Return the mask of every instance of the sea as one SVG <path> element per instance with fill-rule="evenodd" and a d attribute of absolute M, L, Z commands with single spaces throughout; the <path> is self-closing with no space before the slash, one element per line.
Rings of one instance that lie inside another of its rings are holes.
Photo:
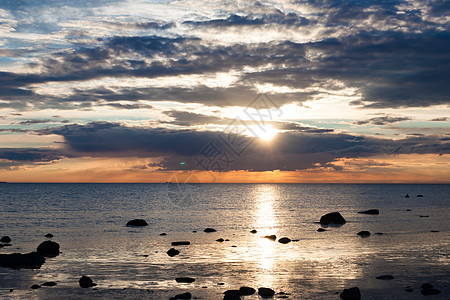
<path fill-rule="evenodd" d="M 32 252 L 42 242 L 49 239 L 60 244 L 61 255 L 48 259 L 40 269 L 12 269 L 0 267 L 0 299 L 169 299 L 179 294 L 190 292 L 193 299 L 223 299 L 225 290 L 236 290 L 243 286 L 255 288 L 268 287 L 275 291 L 274 299 L 338 299 L 344 288 L 359 287 L 363 299 L 423 299 L 421 284 L 430 283 L 442 293 L 426 298 L 435 299 L 450 299 L 450 185 L 439 184 L 116 184 L 36 184 L 2 183 L 0 187 L 0 236 L 9 236 L 12 241 L 0 250 L 0 254 Z M 340 212 L 347 221 L 345 225 L 325 227 L 326 231 L 318 232 L 320 216 L 335 211 Z M 79 287 L 78 280 L 83 275 L 91 278 L 98 286 L 86 289 Z M 144 227 L 127 227 L 126 223 L 133 219 L 145 219 L 149 225 Z M 32 284 L 40 284 L 53 280 L 57 286 L 29 289 Z M 190 277 L 196 280 L 191 283 L 177 283 L 176 277 Z M 357 213 L 368 209 L 379 209 L 379 216 Z M 174 247 L 181 253 L 171 258 L 166 252 Z M 189 241 L 191 245 L 171 246 L 175 241 Z M 287 237 L 293 241 L 284 245 L 276 240 Z M 363 230 L 372 233 L 367 238 L 356 234 Z M 393 280 L 376 279 L 382 275 L 393 275 Z M 261 299 L 256 293 L 241 299 Z M 214 228 L 217 232 L 205 233 L 204 228 Z M 267 235 L 277 235 L 275 241 L 263 237 Z M 49 233 L 53 234 L 52 239 L 44 236 Z"/>

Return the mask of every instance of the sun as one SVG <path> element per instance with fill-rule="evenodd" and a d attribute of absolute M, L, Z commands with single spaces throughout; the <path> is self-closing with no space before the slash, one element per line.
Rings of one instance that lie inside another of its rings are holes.
<path fill-rule="evenodd" d="M 269 141 L 271 140 L 278 134 L 279 130 L 276 129 L 269 125 L 264 126 L 258 127 L 255 133 L 255 136 L 265 141 Z"/>

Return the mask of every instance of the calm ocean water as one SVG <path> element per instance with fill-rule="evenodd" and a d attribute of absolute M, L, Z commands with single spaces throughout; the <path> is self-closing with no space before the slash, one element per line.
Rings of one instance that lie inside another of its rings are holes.
<path fill-rule="evenodd" d="M 419 285 L 428 281 L 443 292 L 433 299 L 449 299 L 450 259 L 450 185 L 361 184 L 73 184 L 0 184 L 0 236 L 7 235 L 12 238 L 11 246 L 0 248 L 0 253 L 31 252 L 45 239 L 44 234 L 51 233 L 61 246 L 62 255 L 50 259 L 38 270 L 15 270 L 0 268 L 0 297 L 7 298 L 59 299 L 122 298 L 163 299 L 187 291 L 202 299 L 222 299 L 224 290 L 237 289 L 241 286 L 270 287 L 276 291 L 288 293 L 289 299 L 338 299 L 343 288 L 359 286 L 365 299 L 422 299 Z M 325 232 L 318 232 L 320 215 L 338 210 L 349 222 L 341 227 L 334 227 Z M 172 241 L 189 240 L 192 245 L 176 247 L 182 254 L 171 258 L 166 253 Z M 97 290 L 79 288 L 77 282 L 81 275 L 89 275 L 98 285 Z M 280 244 L 261 237 L 270 234 L 300 240 L 287 244 Z M 124 225 L 133 218 L 145 218 L 150 225 L 143 228 L 129 228 Z M 30 290 L 30 284 L 51 281 L 59 282 L 56 287 Z M 189 276 L 197 279 L 193 284 L 178 284 L 174 277 Z M 356 212 L 373 208 L 380 209 L 380 215 L 363 215 Z M 376 280 L 375 276 L 390 274 L 396 277 L 390 281 Z M 361 238 L 355 234 L 362 230 L 368 230 L 373 234 L 367 238 Z M 217 228 L 216 233 L 203 233 L 205 227 Z M 404 292 L 407 286 L 413 287 L 413 293 Z M 215 240 L 219 238 L 230 240 L 220 243 Z M 244 299 L 259 299 L 257 295 Z M 249 233 L 256 228 L 257 234 Z M 380 231 L 384 235 L 373 235 Z M 408 193 L 411 198 L 403 198 Z"/>

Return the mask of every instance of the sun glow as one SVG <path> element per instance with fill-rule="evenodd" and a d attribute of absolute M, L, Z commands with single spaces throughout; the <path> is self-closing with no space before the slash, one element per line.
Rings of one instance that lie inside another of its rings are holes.
<path fill-rule="evenodd" d="M 261 139 L 265 141 L 269 141 L 275 137 L 279 132 L 280 131 L 276 129 L 269 125 L 263 125 L 261 126 L 256 126 L 253 131 L 253 133 L 252 135 Z"/>

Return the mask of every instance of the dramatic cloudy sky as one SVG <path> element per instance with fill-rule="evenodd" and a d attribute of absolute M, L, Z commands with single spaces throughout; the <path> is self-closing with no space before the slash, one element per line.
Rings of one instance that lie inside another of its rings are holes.
<path fill-rule="evenodd" d="M 211 182 L 450 182 L 450 2 L 443 0 L 354 1 L 322 0 L 225 1 L 185 0 L 176 1 L 112 0 L 1 0 L 0 5 L 0 180 L 15 182 L 164 182 L 168 181 Z"/>

